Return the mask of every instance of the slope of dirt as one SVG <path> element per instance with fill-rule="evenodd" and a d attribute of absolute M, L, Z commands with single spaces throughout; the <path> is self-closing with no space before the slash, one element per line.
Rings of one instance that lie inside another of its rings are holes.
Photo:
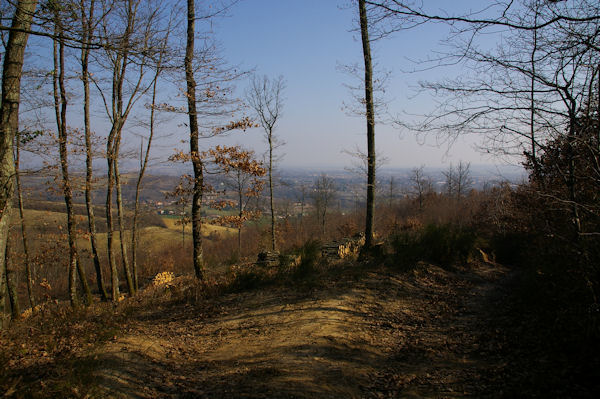
<path fill-rule="evenodd" d="M 162 397 L 267 398 L 430 397 L 484 396 L 494 370 L 503 366 L 496 357 L 486 358 L 477 343 L 482 319 L 497 287 L 497 280 L 506 273 L 500 267 L 480 266 L 468 272 L 450 272 L 431 266 L 421 266 L 410 273 L 401 273 L 382 268 L 322 282 L 318 286 L 274 287 L 225 296 L 199 306 L 181 305 L 155 309 L 138 316 L 127 326 L 127 333 L 97 351 L 94 378 L 96 386 L 89 394 L 93 397 L 126 397 L 147 398 Z"/>

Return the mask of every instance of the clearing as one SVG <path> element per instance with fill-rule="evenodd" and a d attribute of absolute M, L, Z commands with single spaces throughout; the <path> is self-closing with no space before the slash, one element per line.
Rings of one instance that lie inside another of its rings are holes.
<path fill-rule="evenodd" d="M 53 349 L 24 349 L 4 362 L 9 375 L 0 384 L 6 397 L 167 398 L 384 398 L 391 397 L 424 398 L 536 396 L 542 381 L 528 387 L 528 380 L 535 375 L 527 356 L 517 352 L 506 353 L 506 333 L 500 330 L 509 287 L 515 274 L 498 265 L 476 264 L 466 268 L 447 270 L 423 263 L 408 272 L 382 266 L 361 267 L 354 263 L 327 268 L 308 278 L 274 283 L 251 290 L 198 297 L 188 280 L 175 281 L 172 286 L 153 288 L 119 305 L 132 310 L 99 339 L 76 340 Z M 94 328 L 94 323 L 103 323 L 102 316 L 94 316 L 67 328 L 71 331 Z M 586 391 L 570 392 L 575 397 L 585 397 Z M 15 345 L 9 339 L 0 345 Z"/>

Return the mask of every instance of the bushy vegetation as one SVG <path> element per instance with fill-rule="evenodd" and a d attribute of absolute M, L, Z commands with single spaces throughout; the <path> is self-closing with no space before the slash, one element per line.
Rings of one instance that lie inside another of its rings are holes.
<path fill-rule="evenodd" d="M 450 266 L 459 262 L 465 263 L 475 250 L 476 235 L 472 229 L 460 226 L 449 224 L 435 225 L 437 224 L 429 224 L 423 228 L 415 231 L 408 231 L 396 233 L 392 238 L 392 244 L 396 261 L 402 265 L 408 265 L 420 261 L 424 261 L 436 264 L 440 266 Z"/>

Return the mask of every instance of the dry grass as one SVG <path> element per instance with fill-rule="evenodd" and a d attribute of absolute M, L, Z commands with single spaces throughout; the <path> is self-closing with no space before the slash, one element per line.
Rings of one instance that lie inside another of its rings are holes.
<path fill-rule="evenodd" d="M 233 228 L 203 223 L 202 228 L 203 236 L 207 237 L 215 233 L 224 235 L 237 234 L 237 230 Z M 177 223 L 179 219 L 170 217 L 162 217 L 163 221 L 166 227 L 171 230 L 175 230 L 181 233 L 181 225 Z M 186 234 L 192 234 L 192 228 L 191 224 L 187 224 L 184 230 Z"/>

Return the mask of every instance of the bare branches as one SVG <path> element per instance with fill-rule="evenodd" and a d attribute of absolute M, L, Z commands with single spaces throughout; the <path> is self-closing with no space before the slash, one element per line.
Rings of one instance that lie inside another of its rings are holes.
<path fill-rule="evenodd" d="M 270 197 L 271 229 L 271 246 L 273 251 L 276 251 L 275 223 L 275 215 L 273 197 L 273 172 L 275 156 L 273 151 L 282 144 L 277 138 L 274 133 L 275 127 L 281 115 L 283 106 L 283 91 L 285 87 L 285 82 L 282 75 L 272 80 L 266 76 L 260 77 L 254 75 L 251 80 L 251 84 L 246 93 L 246 100 L 256 114 L 260 124 L 264 130 L 266 140 L 268 144 L 268 166 L 267 164 Z"/>
<path fill-rule="evenodd" d="M 250 82 L 250 86 L 246 92 L 246 100 L 248 104 L 254 111 L 257 115 L 259 124 L 263 127 L 268 141 L 274 140 L 274 129 L 281 116 L 284 103 L 283 92 L 285 88 L 285 81 L 282 75 L 272 79 L 266 76 L 259 77 L 253 74 Z"/>

